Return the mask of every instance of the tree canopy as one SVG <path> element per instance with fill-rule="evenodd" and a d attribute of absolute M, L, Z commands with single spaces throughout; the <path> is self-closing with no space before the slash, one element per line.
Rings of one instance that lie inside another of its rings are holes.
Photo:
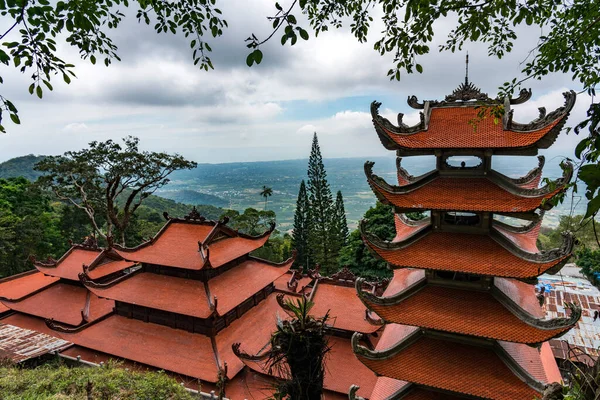
<path fill-rule="evenodd" d="M 168 175 L 177 170 L 195 168 L 197 163 L 185 160 L 182 156 L 139 150 L 139 139 L 127 136 L 124 140 L 125 147 L 111 140 L 104 142 L 91 142 L 88 149 L 67 152 L 61 156 L 49 156 L 36 165 L 36 169 L 45 173 L 38 181 L 42 187 L 49 188 L 60 199 L 85 212 L 97 234 L 108 240 L 112 240 L 114 234 L 119 233 L 121 245 L 125 245 L 125 233 L 130 224 L 134 214 L 144 200 L 169 182 Z M 99 223 L 99 216 L 103 217 L 105 226 Z M 125 200 L 123 204 L 118 204 L 119 197 Z"/>

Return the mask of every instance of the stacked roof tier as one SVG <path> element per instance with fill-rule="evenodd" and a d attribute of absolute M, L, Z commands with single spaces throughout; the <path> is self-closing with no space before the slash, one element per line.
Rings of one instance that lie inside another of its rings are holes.
<path fill-rule="evenodd" d="M 468 155 L 478 150 L 488 150 L 497 155 L 535 155 L 539 149 L 549 148 L 555 141 L 576 101 L 576 93 L 572 91 L 564 93 L 565 105 L 547 114 L 545 108 L 541 108 L 539 117 L 528 123 L 520 123 L 513 121 L 513 110 L 510 106 L 527 101 L 532 92 L 524 93 L 517 99 L 496 100 L 490 99 L 471 84 L 458 87 L 455 95 L 448 95 L 445 101 L 426 101 L 419 104 L 415 96 L 409 97 L 408 105 L 416 109 L 420 109 L 420 122 L 412 127 L 403 123 L 403 113 L 398 114 L 398 125 L 394 125 L 387 119 L 378 114 L 381 103 L 373 102 L 371 106 L 371 112 L 375 129 L 384 147 L 390 150 L 397 150 L 399 154 L 414 155 L 434 154 L 439 150 L 451 150 Z M 503 106 L 503 118 L 499 122 L 492 118 L 480 118 L 480 109 L 472 105 Z"/>
<path fill-rule="evenodd" d="M 404 222 L 397 217 L 396 225 L 399 229 L 394 241 L 385 241 L 366 231 L 364 220 L 360 226 L 364 241 L 373 254 L 395 268 L 411 267 L 431 270 L 522 279 L 532 279 L 543 273 L 556 273 L 567 261 L 575 244 L 572 235 L 564 235 L 562 247 L 541 252 L 535 246 L 538 228 L 534 236 L 528 231 L 492 220 L 487 234 L 467 229 L 463 231 L 459 229 L 445 230 L 436 229 L 430 220 L 419 223 Z"/>
<path fill-rule="evenodd" d="M 358 296 L 368 309 L 367 320 L 377 326 L 385 325 L 383 335 L 375 348 L 362 344 L 363 334 L 357 331 L 352 340 L 353 349 L 359 360 L 379 376 L 371 396 L 374 400 L 392 398 L 408 399 L 475 398 L 501 400 L 532 399 L 540 396 L 547 384 L 560 380 L 560 374 L 546 342 L 564 334 L 576 324 L 582 313 L 578 304 L 565 304 L 570 313 L 564 318 L 546 319 L 533 284 L 542 273 L 557 273 L 573 252 L 573 236 L 565 233 L 560 248 L 539 250 L 537 243 L 544 212 L 552 207 L 567 188 L 574 168 L 568 161 L 562 164 L 563 176 L 540 187 L 545 157 L 538 157 L 538 165 L 521 177 L 510 177 L 491 168 L 494 155 L 534 155 L 554 142 L 574 104 L 575 92 L 565 93 L 566 105 L 548 114 L 541 108 L 539 118 L 527 124 L 514 122 L 512 106 L 528 100 L 532 92 L 523 90 L 517 99 L 491 99 L 467 81 L 444 100 L 419 103 L 414 96 L 409 98 L 409 105 L 422 111 L 420 124 L 408 126 L 402 122 L 403 115 L 399 114 L 397 127 L 378 114 L 380 103 L 372 104 L 373 123 L 384 146 L 397 151 L 397 185 L 391 185 L 373 173 L 373 163 L 367 162 L 364 167 L 368 182 L 379 201 L 394 207 L 396 235 L 392 241 L 382 240 L 365 229 L 365 220 L 360 225 L 363 240 L 373 254 L 395 270 L 394 278 L 381 297 L 363 289 L 361 280 L 356 281 Z M 416 178 L 402 167 L 402 156 L 435 155 L 437 168 Z M 415 212 L 429 212 L 429 217 L 414 220 Z M 474 165 L 467 165 L 466 156 L 476 159 Z"/>
<path fill-rule="evenodd" d="M 565 161 L 563 177 L 553 181 L 540 188 L 531 186 L 538 184 L 540 176 L 534 177 L 530 181 L 530 174 L 520 178 L 510 178 L 505 175 L 493 170 L 480 170 L 481 174 L 447 174 L 439 170 L 435 170 L 416 178 L 399 173 L 400 180 L 407 182 L 402 185 L 391 185 L 373 173 L 373 162 L 365 162 L 365 171 L 369 185 L 382 203 L 395 206 L 399 211 L 434 210 L 509 213 L 513 213 L 533 211 L 539 208 L 548 209 L 553 204 L 552 199 L 563 192 L 572 177 L 573 167 L 571 163 Z"/>

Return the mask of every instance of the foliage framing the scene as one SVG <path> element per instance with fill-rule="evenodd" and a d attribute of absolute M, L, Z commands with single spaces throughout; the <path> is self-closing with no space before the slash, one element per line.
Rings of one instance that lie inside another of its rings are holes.
<path fill-rule="evenodd" d="M 125 16 L 121 10 L 130 5 L 128 0 L 72 0 L 52 2 L 45 0 L 0 0 L 0 17 L 7 21 L 8 29 L 0 32 L 0 63 L 8 66 L 12 65 L 23 73 L 31 73 L 32 84 L 28 87 L 30 94 L 34 94 L 41 99 L 45 90 L 54 90 L 51 81 L 52 77 L 58 75 L 68 84 L 74 76 L 74 65 L 62 59 L 57 50 L 60 46 L 56 41 L 64 39 L 67 44 L 77 48 L 82 59 L 88 59 L 93 65 L 100 61 L 108 67 L 113 60 L 120 60 L 117 47 L 107 32 L 118 27 Z M 136 19 L 148 25 L 153 24 L 156 33 L 183 33 L 190 41 L 193 63 L 203 70 L 208 70 L 214 68 L 209 54 L 212 50 L 205 37 L 209 35 L 215 38 L 222 35 L 227 23 L 221 16 L 221 12 L 216 6 L 216 0 L 190 0 L 170 2 L 139 0 L 131 2 L 137 6 Z M 5 131 L 2 122 L 3 114 L 7 112 L 13 123 L 20 124 L 17 107 L 0 93 L 0 133 Z M 0 84 L 4 83 L 0 75 Z"/>
<path fill-rule="evenodd" d="M 305 297 L 295 299 L 284 299 L 280 294 L 279 303 L 292 319 L 286 320 L 278 320 L 276 329 L 271 338 L 271 350 L 268 361 L 269 374 L 274 374 L 285 378 L 282 382 L 278 384 L 274 397 L 278 399 L 305 400 L 320 400 L 323 393 L 323 383 L 325 371 L 324 364 L 325 357 L 329 351 L 328 343 L 325 330 L 328 314 L 320 318 L 313 317 L 310 313 L 314 303 Z"/>

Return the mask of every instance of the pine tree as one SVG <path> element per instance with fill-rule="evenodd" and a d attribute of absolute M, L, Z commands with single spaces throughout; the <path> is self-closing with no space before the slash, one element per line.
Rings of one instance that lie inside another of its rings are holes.
<path fill-rule="evenodd" d="M 316 263 L 320 264 L 326 274 L 333 271 L 336 267 L 337 257 L 332 254 L 332 223 L 334 208 L 333 200 L 322 159 L 316 132 L 315 133 L 313 139 L 312 147 L 308 165 L 308 181 L 307 188 L 309 196 L 309 206 L 308 210 L 309 220 L 308 242 L 310 259 Z"/>
<path fill-rule="evenodd" d="M 333 252 L 337 259 L 340 249 L 347 243 L 348 236 L 349 238 L 349 233 L 346 216 L 342 192 L 338 191 L 337 193 L 334 212 L 334 218 L 332 226 L 332 236 L 335 237 L 335 246 Z"/>
<path fill-rule="evenodd" d="M 299 191 L 296 206 L 292 236 L 292 247 L 297 250 L 297 255 L 294 267 L 303 266 L 305 270 L 310 267 L 308 249 L 308 223 L 308 207 L 309 207 L 305 181 L 302 180 Z"/>

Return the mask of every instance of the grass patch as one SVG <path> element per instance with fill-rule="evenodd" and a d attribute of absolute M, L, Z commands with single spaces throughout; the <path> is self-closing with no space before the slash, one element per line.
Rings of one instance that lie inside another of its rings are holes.
<path fill-rule="evenodd" d="M 163 372 L 143 372 L 129 371 L 119 367 L 118 363 L 110 362 L 102 368 L 88 367 L 70 367 L 57 363 L 50 363 L 31 369 L 12 366 L 0 366 L 0 398 L 4 400 L 26 400 L 57 399 L 64 400 L 87 399 L 87 392 L 88 382 L 92 384 L 92 398 L 96 400 L 164 399 L 175 400 L 189 400 L 198 398 L 184 389 L 179 383 Z"/>

